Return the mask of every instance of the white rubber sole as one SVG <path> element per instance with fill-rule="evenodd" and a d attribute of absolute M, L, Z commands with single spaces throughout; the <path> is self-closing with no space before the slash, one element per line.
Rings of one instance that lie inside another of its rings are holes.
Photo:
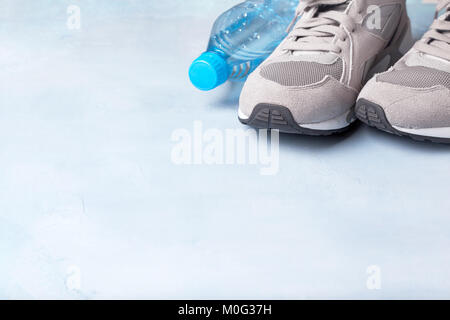
<path fill-rule="evenodd" d="M 355 121 L 356 117 L 350 117 L 354 110 L 350 110 L 342 115 L 330 120 L 324 121 L 319 123 L 307 124 L 302 124 L 296 123 L 302 128 L 316 130 L 339 130 L 347 127 Z M 241 120 L 248 120 L 249 116 L 245 115 L 239 108 L 238 115 Z"/>
<path fill-rule="evenodd" d="M 240 109 L 239 107 L 238 113 L 238 117 L 243 120 L 248 120 L 250 116 L 245 115 Z"/>
<path fill-rule="evenodd" d="M 413 129 L 409 129 L 396 126 L 392 127 L 401 132 L 414 135 L 426 137 L 439 138 L 450 139 L 450 127 L 434 128 Z"/>
<path fill-rule="evenodd" d="M 337 130 L 345 128 L 354 122 L 357 118 L 353 117 L 349 119 L 351 114 L 353 113 L 353 110 L 349 110 L 349 111 L 342 115 L 330 120 L 324 121 L 319 123 L 309 124 L 300 124 L 298 125 L 304 128 L 316 130 Z"/>

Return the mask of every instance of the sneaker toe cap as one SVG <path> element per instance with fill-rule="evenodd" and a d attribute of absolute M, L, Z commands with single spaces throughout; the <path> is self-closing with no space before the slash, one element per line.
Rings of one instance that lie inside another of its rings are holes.
<path fill-rule="evenodd" d="M 298 124 L 308 124 L 317 123 L 335 118 L 349 111 L 353 106 L 357 96 L 357 92 L 344 86 L 338 81 L 331 77 L 327 77 L 318 83 L 312 85 L 301 87 L 292 86 L 288 87 L 264 78 L 258 72 L 254 72 L 249 78 L 245 84 L 240 97 L 240 117 L 249 117 L 256 106 L 260 104 L 271 104 L 285 107 L 289 109 L 293 117 Z"/>
<path fill-rule="evenodd" d="M 397 126 L 403 128 L 425 128 L 450 127 L 450 90 L 442 85 L 424 89 L 407 87 L 378 81 L 374 78 L 365 86 L 358 99 L 364 99 L 378 105 L 383 109 L 387 119 L 392 126 Z"/>

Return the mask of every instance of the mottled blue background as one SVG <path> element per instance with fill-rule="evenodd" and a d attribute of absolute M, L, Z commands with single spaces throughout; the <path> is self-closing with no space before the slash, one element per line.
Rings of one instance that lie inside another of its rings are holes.
<path fill-rule="evenodd" d="M 171 161 L 171 133 L 178 128 L 192 129 L 194 120 L 201 120 L 205 128 L 232 129 L 244 128 L 237 122 L 237 98 L 240 88 L 229 84 L 209 93 L 199 92 L 188 83 L 187 74 L 189 63 L 205 48 L 210 28 L 216 16 L 239 1 L 183 0 L 162 1 L 148 0 L 0 0 L 0 298 L 316 298 L 450 298 L 450 248 L 449 147 L 413 142 L 361 126 L 342 136 L 320 138 L 282 135 L 280 143 L 280 173 L 275 176 L 260 176 L 258 166 L 176 166 Z M 433 7 L 410 4 L 417 35 L 425 30 L 433 15 Z M 380 266 L 382 273 L 382 290 L 368 291 L 366 268 L 371 265 Z M 81 7 L 82 28 L 77 31 L 66 28 L 67 8 L 72 3 Z"/>

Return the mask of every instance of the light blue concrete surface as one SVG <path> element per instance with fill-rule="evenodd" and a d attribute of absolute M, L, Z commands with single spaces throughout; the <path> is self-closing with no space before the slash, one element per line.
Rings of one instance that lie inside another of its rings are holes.
<path fill-rule="evenodd" d="M 241 129 L 236 116 L 239 86 L 227 85 L 210 93 L 198 92 L 188 82 L 187 69 L 192 59 L 205 48 L 211 24 L 217 15 L 238 1 L 70 0 L 0 0 L 0 7 L 0 147 L 0 298 L 210 298 L 364 298 L 450 298 L 450 150 L 448 146 L 419 143 L 360 126 L 345 135 L 326 138 L 280 136 L 280 168 L 277 176 L 261 176 L 255 165 L 176 165 L 171 161 L 172 133 L 181 127 L 192 131 L 195 120 L 201 121 L 205 129 Z M 69 30 L 66 26 L 68 5 L 78 5 L 81 10 L 81 30 Z M 381 290 L 368 290 L 366 270 L 373 264 L 381 270 Z M 411 15 L 425 18 L 434 11 L 419 6 Z"/>

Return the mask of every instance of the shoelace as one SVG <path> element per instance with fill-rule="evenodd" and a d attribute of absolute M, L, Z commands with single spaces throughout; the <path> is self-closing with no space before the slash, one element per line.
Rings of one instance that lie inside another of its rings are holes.
<path fill-rule="evenodd" d="M 288 29 L 292 29 L 288 36 L 289 41 L 285 42 L 284 50 L 293 52 L 296 51 L 324 51 L 328 52 L 341 53 L 342 49 L 337 45 L 337 40 L 345 41 L 350 33 L 355 32 L 356 24 L 352 17 L 347 14 L 347 10 L 343 12 L 332 9 L 324 12 L 319 11 L 320 6 L 325 5 L 338 5 L 347 3 L 349 0 L 301 0 L 296 12 L 296 16 Z M 358 13 L 361 13 L 365 5 L 365 0 L 359 0 L 351 2 L 356 6 Z M 299 16 L 303 17 L 296 23 Z"/>
<path fill-rule="evenodd" d="M 425 34 L 421 41 L 416 43 L 415 48 L 421 52 L 449 60 L 450 60 L 450 0 L 441 0 L 438 4 L 436 10 L 436 19 L 431 26 L 429 31 Z M 446 12 L 439 18 L 439 12 L 445 8 L 447 8 Z"/>

